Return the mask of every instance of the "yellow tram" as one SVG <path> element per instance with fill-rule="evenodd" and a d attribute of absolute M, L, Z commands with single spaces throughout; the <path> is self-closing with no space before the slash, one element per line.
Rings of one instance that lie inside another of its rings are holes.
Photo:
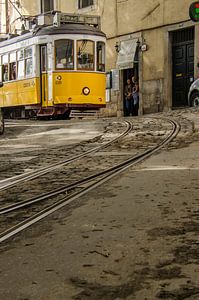
<path fill-rule="evenodd" d="M 4 108 L 21 106 L 36 111 L 37 116 L 55 116 L 61 114 L 69 115 L 70 111 L 76 109 L 82 111 L 91 109 L 97 110 L 105 106 L 105 86 L 106 82 L 105 73 L 105 50 L 106 36 L 100 29 L 90 25 L 76 22 L 66 22 L 56 25 L 36 27 L 29 32 L 19 36 L 8 39 L 0 43 L 0 82 L 4 82 L 0 90 L 0 107 Z"/>

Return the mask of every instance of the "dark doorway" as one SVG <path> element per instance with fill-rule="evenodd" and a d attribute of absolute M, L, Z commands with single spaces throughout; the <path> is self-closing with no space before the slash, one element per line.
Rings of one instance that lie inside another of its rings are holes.
<path fill-rule="evenodd" d="M 127 83 L 127 79 L 130 79 L 131 80 L 134 75 L 137 81 L 139 81 L 138 74 L 138 63 L 134 63 L 134 68 L 124 69 L 123 72 L 123 106 L 124 116 L 127 116 L 128 115 L 126 110 L 125 99 L 124 90 L 125 86 Z"/>
<path fill-rule="evenodd" d="M 173 107 L 185 106 L 188 105 L 188 94 L 189 88 L 192 83 L 194 79 L 194 27 L 190 28 L 176 31 L 172 33 L 172 46 L 173 68 L 172 76 L 173 76 L 172 82 L 173 86 L 172 93 L 172 103 Z"/>

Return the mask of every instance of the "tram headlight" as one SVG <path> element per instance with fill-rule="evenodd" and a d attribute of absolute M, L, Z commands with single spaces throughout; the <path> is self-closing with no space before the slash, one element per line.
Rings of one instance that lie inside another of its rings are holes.
<path fill-rule="evenodd" d="M 55 78 L 59 81 L 61 81 L 62 80 L 62 76 L 60 75 L 59 75 Z"/>
<path fill-rule="evenodd" d="M 82 90 L 83 94 L 85 95 L 89 95 L 90 91 L 90 90 L 88 87 L 84 87 Z"/>

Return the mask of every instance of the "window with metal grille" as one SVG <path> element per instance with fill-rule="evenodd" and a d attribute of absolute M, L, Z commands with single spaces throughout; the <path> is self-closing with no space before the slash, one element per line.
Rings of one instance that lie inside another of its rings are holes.
<path fill-rule="evenodd" d="M 85 8 L 85 7 L 92 6 L 94 4 L 94 0 L 78 0 L 78 9 Z"/>
<path fill-rule="evenodd" d="M 175 31 L 172 34 L 173 40 L 173 44 L 183 43 L 186 42 L 194 40 L 194 27 L 190 27 L 190 28 L 183 29 Z"/>
<path fill-rule="evenodd" d="M 49 12 L 50 11 L 54 10 L 54 0 L 41 0 L 41 13 Z"/>

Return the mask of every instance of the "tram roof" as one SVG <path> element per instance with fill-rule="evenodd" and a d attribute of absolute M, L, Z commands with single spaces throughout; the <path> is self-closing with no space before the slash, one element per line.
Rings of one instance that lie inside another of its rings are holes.
<path fill-rule="evenodd" d="M 81 24 L 77 24 L 69 23 L 67 24 L 61 25 L 60 27 L 52 26 L 44 27 L 40 29 L 36 35 L 45 35 L 64 34 L 81 34 L 94 35 L 101 36 L 105 37 L 106 36 L 102 31 L 95 27 L 87 25 Z"/>
<path fill-rule="evenodd" d="M 62 34 L 72 34 L 93 35 L 105 37 L 107 36 L 99 29 L 95 27 L 87 25 L 81 24 L 77 24 L 69 23 L 67 24 L 61 25 L 60 27 L 52 26 L 41 27 L 37 27 L 34 31 L 23 34 L 19 36 L 8 39 L 4 41 L 0 42 L 0 48 L 14 43 L 22 41 L 35 36 L 51 35 Z"/>

